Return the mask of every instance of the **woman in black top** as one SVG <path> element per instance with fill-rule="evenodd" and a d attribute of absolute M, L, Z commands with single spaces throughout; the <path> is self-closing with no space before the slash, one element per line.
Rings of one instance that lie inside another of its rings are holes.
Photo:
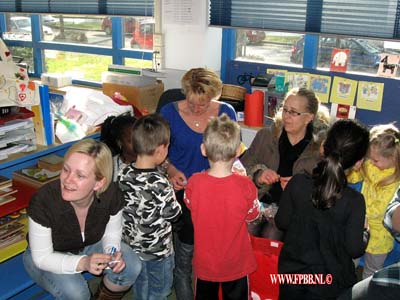
<path fill-rule="evenodd" d="M 283 193 L 275 220 L 277 227 L 285 232 L 284 244 L 280 255 L 278 269 L 280 274 L 307 274 L 307 276 L 291 276 L 295 283 L 281 282 L 280 291 L 280 299 L 336 299 L 339 293 L 356 282 L 356 276 L 352 259 L 361 256 L 366 248 L 363 239 L 363 233 L 365 213 L 365 203 L 362 195 L 347 186 L 346 170 L 356 165 L 359 166 L 367 151 L 369 138 L 369 133 L 364 127 L 351 120 L 340 120 L 335 123 L 328 132 L 327 137 L 323 144 L 324 158 L 313 171 L 313 176 L 302 174 L 296 175 L 290 180 Z"/>

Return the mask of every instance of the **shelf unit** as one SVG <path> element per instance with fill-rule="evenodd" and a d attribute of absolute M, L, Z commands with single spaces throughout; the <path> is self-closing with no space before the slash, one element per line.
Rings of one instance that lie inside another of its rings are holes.
<path fill-rule="evenodd" d="M 8 158 L 0 163 L 0 174 L 9 178 L 12 178 L 12 173 L 25 167 L 35 165 L 40 157 L 50 154 L 55 154 L 63 156 L 68 149 L 75 141 L 63 144 L 55 144 L 47 146 L 42 146 L 38 145 L 36 150 L 28 153 L 18 153 L 10 155 Z M 0 217 L 2 217 L 19 210 L 27 207 L 30 198 L 23 194 L 32 194 L 34 189 L 27 191 L 25 187 L 23 193 L 17 192 L 17 199 L 13 201 L 0 206 Z M 26 243 L 18 243 L 20 247 L 13 245 L 0 250 L 0 262 L 1 262 L 23 251 L 26 247 Z M 86 137 L 98 139 L 101 133 L 95 133 Z M 6 251 L 7 248 L 13 249 L 11 254 L 9 250 Z M 16 186 L 17 190 L 18 186 Z"/>
<path fill-rule="evenodd" d="M 38 299 L 52 299 L 52 297 L 35 284 L 24 269 L 22 261 L 22 253 L 26 248 L 27 242 L 24 240 L 0 249 L 0 274 L 6 274 L 11 272 L 13 275 L 0 282 L 0 300 L 7 299 L 7 300 Z M 60 156 L 64 156 L 69 147 L 77 141 L 62 144 L 54 143 L 47 146 L 37 145 L 36 150 L 30 152 L 10 154 L 8 158 L 0 161 L 0 174 L 8 178 L 12 178 L 13 172 L 37 164 L 40 157 L 51 154 L 55 154 Z M 0 206 L 0 218 L 27 207 L 31 196 L 35 189 L 30 190 L 26 185 L 20 189 L 17 182 L 13 182 L 17 191 L 15 200 Z M 41 104 L 44 101 L 49 101 L 48 90 L 48 86 L 41 90 Z M 99 139 L 101 133 L 97 132 L 89 135 L 84 138 L 90 138 Z M 18 221 L 25 224 L 25 230 L 27 233 L 27 218 L 22 218 Z"/>

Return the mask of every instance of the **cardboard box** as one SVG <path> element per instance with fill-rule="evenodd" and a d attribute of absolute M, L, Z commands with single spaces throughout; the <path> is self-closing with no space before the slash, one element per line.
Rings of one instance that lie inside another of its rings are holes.
<path fill-rule="evenodd" d="M 122 95 L 127 98 L 128 102 L 134 106 L 141 111 L 147 111 L 151 113 L 155 112 L 160 97 L 164 90 L 164 85 L 161 80 L 157 80 L 156 84 L 151 85 L 142 87 L 129 86 L 116 84 L 112 83 L 103 83 L 103 93 L 109 97 L 113 97 L 114 93 L 118 91 Z"/>

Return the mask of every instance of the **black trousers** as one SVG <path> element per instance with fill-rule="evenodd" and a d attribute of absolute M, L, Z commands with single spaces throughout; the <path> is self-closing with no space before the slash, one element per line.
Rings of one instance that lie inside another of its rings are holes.
<path fill-rule="evenodd" d="M 248 275 L 239 279 L 233 281 L 225 282 L 215 282 L 207 281 L 196 278 L 195 287 L 195 300 L 217 300 L 220 298 L 218 296 L 220 285 L 222 289 L 223 300 L 247 300 L 251 299 L 248 281 Z"/>

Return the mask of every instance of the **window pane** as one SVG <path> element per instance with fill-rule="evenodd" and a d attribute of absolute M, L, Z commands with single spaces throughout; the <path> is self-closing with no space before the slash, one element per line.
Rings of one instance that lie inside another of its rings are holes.
<path fill-rule="evenodd" d="M 133 59 L 127 58 L 125 60 L 125 65 L 130 67 L 141 68 L 143 69 L 148 68 L 152 68 L 152 61 L 148 60 Z"/>
<path fill-rule="evenodd" d="M 102 72 L 107 71 L 108 65 L 112 64 L 112 58 L 108 56 L 94 55 L 90 54 L 76 53 L 52 50 L 44 50 L 45 60 L 45 72 L 52 73 L 66 73 L 71 75 L 73 79 L 96 81 L 100 82 Z"/>
<path fill-rule="evenodd" d="M 15 40 L 21 40 L 28 41 L 32 40 L 32 36 L 31 19 L 28 15 L 6 14 L 6 31 L 3 35 L 4 39 Z"/>
<path fill-rule="evenodd" d="M 13 59 L 14 62 L 19 63 L 24 66 L 28 66 L 28 72 L 32 72 L 34 71 L 33 60 L 33 52 L 31 48 L 23 47 L 18 47 L 14 46 L 16 47 L 9 47 L 10 52 L 12 53 Z"/>
<path fill-rule="evenodd" d="M 111 36 L 106 34 L 106 33 L 102 28 L 103 17 L 95 16 L 73 15 L 42 15 L 42 27 L 50 27 L 53 32 L 53 37 L 52 41 L 64 43 L 73 43 L 103 46 L 111 47 L 112 43 Z"/>
<path fill-rule="evenodd" d="M 350 49 L 350 54 L 347 67 L 347 72 L 359 72 L 372 74 L 376 74 L 380 63 L 380 54 L 384 51 L 382 42 L 375 40 L 370 40 L 355 38 L 340 38 L 329 36 L 321 36 L 319 40 L 318 63 L 318 68 L 329 68 L 330 66 L 332 52 L 333 48 Z"/>
<path fill-rule="evenodd" d="M 265 31 L 247 30 L 237 29 L 236 32 L 237 39 L 236 40 L 236 60 L 258 61 L 276 64 L 302 64 L 303 55 L 296 52 L 296 42 L 300 40 L 303 35 L 294 33 L 288 33 Z"/>

